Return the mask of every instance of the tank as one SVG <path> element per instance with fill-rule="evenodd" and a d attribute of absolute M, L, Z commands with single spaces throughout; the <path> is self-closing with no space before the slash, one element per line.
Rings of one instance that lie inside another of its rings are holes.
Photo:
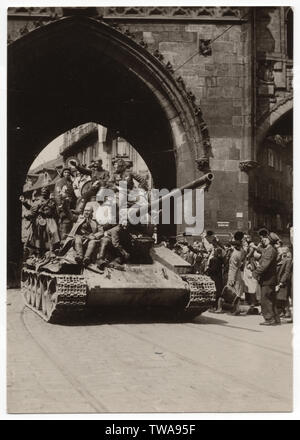
<path fill-rule="evenodd" d="M 51 258 L 46 256 L 41 259 L 32 258 L 24 263 L 21 276 L 21 287 L 26 305 L 47 322 L 63 322 L 69 318 L 85 312 L 97 310 L 106 313 L 116 310 L 122 310 L 123 315 L 132 310 L 145 310 L 164 311 L 171 315 L 189 319 L 207 310 L 215 301 L 215 284 L 208 276 L 193 274 L 191 265 L 173 251 L 163 246 L 155 245 L 153 238 L 146 236 L 135 237 L 132 256 L 128 263 L 116 266 L 110 265 L 101 270 L 93 263 L 85 268 L 76 264 L 74 249 L 64 256 Z M 213 175 L 209 173 L 159 199 L 156 204 L 167 198 L 179 196 L 184 189 L 191 189 L 209 185 L 213 179 Z M 149 210 L 154 204 L 141 207 L 141 210 Z"/>

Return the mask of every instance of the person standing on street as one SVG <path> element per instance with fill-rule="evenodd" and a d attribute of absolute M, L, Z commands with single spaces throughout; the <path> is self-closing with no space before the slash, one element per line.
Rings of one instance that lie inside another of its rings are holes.
<path fill-rule="evenodd" d="M 278 283 L 276 287 L 277 297 L 277 305 L 278 311 L 281 316 L 285 318 L 291 318 L 291 313 L 289 303 L 289 299 L 291 287 L 292 263 L 291 252 L 287 246 L 281 248 L 281 252 L 277 261 L 277 281 Z"/>
<path fill-rule="evenodd" d="M 276 304 L 276 297 L 277 273 L 277 251 L 274 246 L 279 239 L 279 238 L 276 234 L 265 229 L 260 229 L 259 234 L 261 237 L 261 246 L 262 244 L 261 252 L 262 252 L 258 267 L 253 272 L 253 276 L 258 282 L 261 287 L 261 310 L 265 321 L 259 324 L 262 325 L 278 325 L 281 323 Z"/>
<path fill-rule="evenodd" d="M 235 304 L 235 307 L 233 313 L 238 315 L 239 311 L 239 302 L 243 295 L 244 291 L 244 284 L 242 274 L 242 269 L 244 264 L 245 258 L 245 252 L 242 246 L 242 240 L 244 235 L 242 231 L 237 231 L 234 235 L 234 239 L 232 242 L 233 250 L 230 256 L 228 274 L 227 285 L 233 289 L 238 298 Z"/>

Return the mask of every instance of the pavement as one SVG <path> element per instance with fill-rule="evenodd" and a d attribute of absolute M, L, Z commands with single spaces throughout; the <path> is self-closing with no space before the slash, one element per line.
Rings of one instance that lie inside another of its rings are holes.
<path fill-rule="evenodd" d="M 95 318 L 66 325 L 48 324 L 25 306 L 19 289 L 12 290 L 7 292 L 7 412 L 12 414 L 69 413 L 169 413 L 185 412 L 189 413 L 212 412 L 287 412 L 293 410 L 292 333 L 292 324 L 270 327 L 259 326 L 262 316 L 232 316 L 228 314 L 215 315 L 207 312 L 188 323 L 161 322 L 153 320 L 133 319 L 105 322 Z"/>

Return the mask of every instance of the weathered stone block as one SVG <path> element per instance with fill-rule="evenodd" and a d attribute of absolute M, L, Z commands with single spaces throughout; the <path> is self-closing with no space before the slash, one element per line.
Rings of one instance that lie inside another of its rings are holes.
<path fill-rule="evenodd" d="M 239 77 L 243 76 L 244 72 L 244 68 L 243 65 L 234 63 L 230 63 L 229 66 L 229 75 L 232 76 L 237 76 Z"/>
<path fill-rule="evenodd" d="M 239 162 L 240 158 L 240 148 L 239 150 L 236 146 L 236 144 L 232 143 L 234 144 L 230 147 L 229 152 L 229 159 L 232 160 L 238 160 Z"/>
<path fill-rule="evenodd" d="M 196 42 L 197 40 L 197 33 L 193 32 L 186 32 L 183 30 L 179 31 L 181 32 L 171 31 L 173 32 L 168 32 L 168 36 L 167 40 L 171 42 L 182 42 L 180 41 L 187 42 Z"/>
<path fill-rule="evenodd" d="M 228 54 L 229 53 L 233 53 L 234 51 L 234 44 L 231 42 L 220 41 L 216 41 L 212 43 L 212 48 L 213 52 L 220 52 Z"/>
<path fill-rule="evenodd" d="M 230 159 L 229 155 L 229 151 L 231 146 L 231 140 L 228 138 L 214 138 L 212 141 L 212 149 L 214 157 L 214 159 L 219 160 Z"/>
<path fill-rule="evenodd" d="M 222 90 L 221 95 L 224 98 L 241 99 L 242 97 L 242 89 L 238 87 L 224 87 L 220 90 Z"/>
<path fill-rule="evenodd" d="M 232 119 L 232 124 L 234 127 L 239 126 L 243 126 L 243 117 L 241 116 L 233 116 Z"/>
<path fill-rule="evenodd" d="M 217 85 L 217 78 L 213 76 L 209 76 L 211 77 L 206 77 L 206 86 L 209 87 L 216 87 Z"/>
<path fill-rule="evenodd" d="M 215 73 L 216 76 L 221 77 L 228 76 L 229 72 L 229 68 L 228 64 L 224 63 L 223 64 L 219 64 L 216 66 Z"/>
<path fill-rule="evenodd" d="M 207 92 L 207 98 L 212 99 L 217 99 L 221 98 L 222 94 L 222 88 L 218 87 L 208 87 Z"/>
<path fill-rule="evenodd" d="M 211 138 L 212 137 L 223 137 L 238 138 L 242 137 L 242 127 L 232 127 L 232 125 L 214 125 L 214 121 L 212 120 L 209 125 Z"/>
<path fill-rule="evenodd" d="M 230 62 L 230 57 L 228 53 L 220 52 L 213 52 L 213 59 L 214 63 L 219 64 L 225 64 L 225 63 L 229 64 Z"/>
<path fill-rule="evenodd" d="M 155 39 L 152 32 L 143 32 L 143 39 L 147 44 L 151 44 L 155 43 Z"/>
<path fill-rule="evenodd" d="M 223 87 L 238 87 L 239 85 L 239 78 L 235 77 L 218 77 L 217 80 L 217 85 Z"/>
<path fill-rule="evenodd" d="M 201 100 L 201 99 L 206 98 L 207 94 L 207 88 L 205 87 L 195 87 L 195 94 L 197 97 L 197 98 Z"/>
<path fill-rule="evenodd" d="M 264 96 L 273 96 L 275 91 L 274 84 L 270 84 L 264 83 L 266 84 L 261 83 L 258 88 L 258 94 Z"/>
<path fill-rule="evenodd" d="M 183 42 L 179 43 L 175 42 L 160 42 L 159 45 L 159 50 L 163 52 L 167 52 L 169 51 L 178 53 L 178 56 L 182 57 L 185 60 L 195 52 L 195 46 L 188 43 Z"/>

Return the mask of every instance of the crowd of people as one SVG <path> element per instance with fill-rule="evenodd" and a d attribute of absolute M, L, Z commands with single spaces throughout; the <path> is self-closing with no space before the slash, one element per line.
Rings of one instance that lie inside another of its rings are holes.
<path fill-rule="evenodd" d="M 102 270 L 112 257 L 118 265 L 128 260 L 131 242 L 129 238 L 132 231 L 126 217 L 122 220 L 121 216 L 122 212 L 118 208 L 121 196 L 120 182 L 126 182 L 128 190 L 132 190 L 135 184 L 146 192 L 148 188 L 147 181 L 141 176 L 131 171 L 130 164 L 118 157 L 113 163 L 115 171 L 111 174 L 103 168 L 101 160 L 95 161 L 88 167 L 82 166 L 75 161 L 69 160 L 70 167 L 63 167 L 52 194 L 46 186 L 42 188 L 39 196 L 29 201 L 25 199 L 24 195 L 20 196 L 20 201 L 26 209 L 25 217 L 28 222 L 27 238 L 24 247 L 24 259 L 31 257 L 41 258 L 46 254 L 64 256 L 72 247 L 75 251 L 75 262 L 79 265 L 87 266 L 93 262 Z M 99 192 L 108 188 L 114 197 L 103 196 L 98 198 Z M 117 213 L 117 218 L 112 214 Z"/>
<path fill-rule="evenodd" d="M 126 208 L 126 216 L 122 220 L 120 181 L 126 181 L 128 190 L 132 190 L 136 185 L 143 190 L 143 195 L 148 189 L 147 182 L 141 175 L 135 174 L 123 159 L 115 159 L 114 164 L 114 171 L 111 175 L 107 170 L 103 169 L 101 160 L 93 162 L 88 168 L 80 165 L 75 161 L 70 160 L 70 167 L 63 168 L 52 194 L 47 187 L 41 189 L 40 195 L 29 201 L 22 195 L 20 200 L 26 209 L 25 217 L 28 222 L 28 231 L 24 249 L 24 258 L 42 258 L 46 254 L 54 256 L 63 256 L 73 249 L 75 264 L 86 267 L 93 263 L 102 271 L 108 264 L 121 265 L 129 260 L 133 252 L 133 238 L 146 235 L 154 241 L 173 250 L 191 265 L 193 274 L 207 275 L 214 281 L 216 289 L 216 303 L 213 312 L 220 313 L 229 308 L 235 314 L 239 314 L 243 305 L 248 304 L 248 313 L 257 313 L 259 304 L 264 320 L 263 325 L 279 325 L 282 318 L 292 320 L 291 308 L 292 302 L 292 246 L 285 246 L 276 234 L 265 229 L 259 230 L 260 242 L 255 244 L 250 236 L 240 231 L 236 232 L 227 243 L 222 243 L 212 231 L 204 232 L 200 239 L 190 244 L 185 236 L 158 240 L 153 226 L 150 222 L 133 226 L 128 219 L 128 202 Z M 111 189 L 114 197 L 98 197 L 102 189 Z M 117 213 L 117 218 L 112 214 Z"/>
<path fill-rule="evenodd" d="M 200 240 L 189 243 L 186 237 L 183 236 L 161 241 L 163 245 L 168 247 L 190 263 L 195 274 L 207 275 L 211 277 L 215 283 L 216 289 L 216 303 L 211 312 L 221 313 L 228 309 L 234 314 L 240 314 L 242 310 L 247 310 L 247 314 L 258 314 L 261 306 L 261 313 L 264 319 L 261 325 L 279 325 L 281 321 L 292 322 L 292 245 L 284 245 L 277 234 L 262 228 L 259 232 L 260 239 L 258 243 L 254 243 L 250 236 L 238 230 L 225 244 L 221 242 L 212 231 L 203 232 Z"/>

